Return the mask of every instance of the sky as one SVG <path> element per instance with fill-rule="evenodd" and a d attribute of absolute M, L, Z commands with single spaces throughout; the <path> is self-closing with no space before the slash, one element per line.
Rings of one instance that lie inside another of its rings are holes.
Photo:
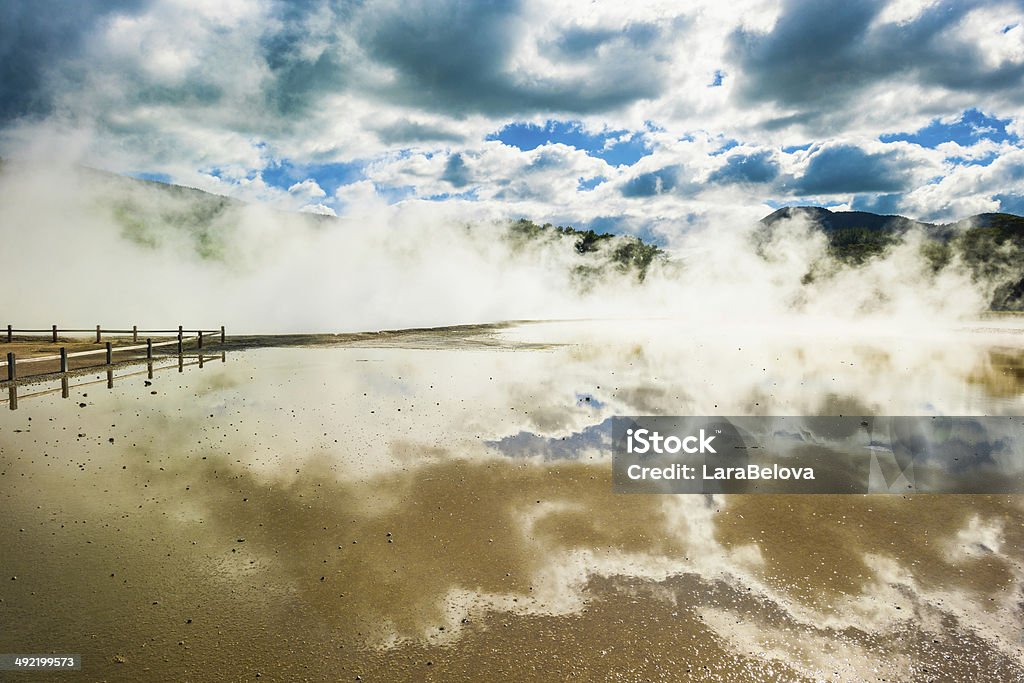
<path fill-rule="evenodd" d="M 0 4 L 0 153 L 4 158 L 69 161 L 136 177 L 180 184 L 285 209 L 349 216 L 410 206 L 441 207 L 450 215 L 509 217 L 659 238 L 722 219 L 756 219 L 781 206 L 807 204 L 949 221 L 988 211 L 1024 212 L 1024 1 L 866 0 L 862 1 L 746 0 L 697 2 L 449 1 L 83 0 L 77 3 L 14 0 Z"/>

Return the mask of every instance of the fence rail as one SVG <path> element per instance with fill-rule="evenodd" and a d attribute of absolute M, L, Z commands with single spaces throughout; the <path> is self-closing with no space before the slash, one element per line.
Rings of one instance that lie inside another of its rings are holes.
<path fill-rule="evenodd" d="M 6 331 L 6 343 L 13 343 L 14 332 L 33 334 L 50 333 L 52 343 L 58 343 L 58 333 L 95 332 L 95 343 L 102 343 L 102 335 L 131 335 L 134 344 L 130 346 L 115 346 L 109 341 L 105 341 L 105 348 L 68 353 L 67 347 L 61 346 L 58 354 L 18 359 L 14 352 L 8 352 L 5 360 L 0 360 L 0 367 L 7 367 L 7 382 L 17 381 L 17 367 L 24 364 L 59 361 L 60 365 L 59 373 L 68 373 L 68 359 L 101 354 L 105 354 L 105 366 L 113 365 L 113 354 L 146 349 L 146 360 L 153 359 L 153 348 L 177 345 L 177 355 L 182 355 L 185 342 L 195 341 L 200 352 L 204 346 L 204 335 L 219 335 L 220 344 L 224 344 L 226 338 L 224 325 L 216 330 L 185 330 L 181 325 L 175 330 L 140 330 L 134 325 L 131 330 L 105 329 L 98 325 L 94 328 L 59 328 L 55 324 L 49 329 L 14 328 L 8 324 Z M 176 334 L 176 339 L 154 342 L 152 337 L 147 337 L 144 344 L 137 344 L 140 334 Z"/>
<path fill-rule="evenodd" d="M 17 410 L 19 400 L 27 399 L 61 392 L 62 398 L 69 398 L 71 388 L 81 388 L 105 382 L 108 389 L 112 389 L 114 385 L 114 366 L 105 366 L 106 378 L 70 384 L 70 378 L 94 370 L 99 366 L 80 369 L 74 373 L 63 373 L 46 377 L 51 381 L 59 378 L 60 384 L 59 388 L 48 389 L 20 395 L 17 381 L 8 384 L 8 396 L 6 400 L 0 399 L 0 403 L 7 403 L 10 410 Z M 139 372 L 129 372 L 115 377 L 119 380 L 145 375 L 150 380 L 154 380 L 154 373 L 172 369 L 176 366 L 179 373 L 183 372 L 185 367 L 198 366 L 201 370 L 206 362 L 218 360 L 226 363 L 226 354 L 222 349 L 218 355 L 205 355 L 201 353 L 196 356 L 186 356 L 193 360 L 185 362 L 186 355 L 177 355 L 177 362 L 160 366 L 156 360 L 150 358 L 146 363 L 147 369 Z"/>
<path fill-rule="evenodd" d="M 101 343 L 103 334 L 114 335 L 124 335 L 131 334 L 134 342 L 138 342 L 138 334 L 177 334 L 179 337 L 186 333 L 201 336 L 205 334 L 220 334 L 222 344 L 225 339 L 225 329 L 223 325 L 218 329 L 209 330 L 205 329 L 185 330 L 181 325 L 176 329 L 162 329 L 140 330 L 135 325 L 130 329 L 105 329 L 98 325 L 93 328 L 60 328 L 56 325 L 52 325 L 49 329 L 43 328 L 14 328 L 9 323 L 6 327 L 6 343 L 13 343 L 13 333 L 36 334 L 50 333 L 52 342 L 57 343 L 59 333 L 95 333 L 95 343 Z"/>

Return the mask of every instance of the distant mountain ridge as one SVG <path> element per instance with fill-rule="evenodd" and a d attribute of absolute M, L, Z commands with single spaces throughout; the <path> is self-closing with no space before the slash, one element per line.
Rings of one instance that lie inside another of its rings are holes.
<path fill-rule="evenodd" d="M 87 205 L 89 213 L 115 227 L 123 239 L 141 248 L 154 250 L 169 245 L 187 248 L 204 261 L 225 263 L 241 257 L 239 246 L 247 238 L 243 226 L 253 210 L 295 229 L 325 230 L 334 227 L 350 228 L 359 224 L 359 219 L 277 209 L 191 187 L 126 176 L 82 166 L 73 166 L 73 183 L 91 198 Z M 669 260 L 663 249 L 630 235 L 617 235 L 548 224 L 538 225 L 524 218 L 492 226 L 477 226 L 469 243 L 484 255 L 496 241 L 509 247 L 504 256 L 529 261 L 537 255 L 532 251 L 552 247 L 566 258 L 556 260 L 559 266 L 567 268 L 571 284 L 584 292 L 604 278 L 619 276 L 639 282 L 644 281 L 650 269 L 664 264 Z M 36 167 L 44 172 L 52 170 L 45 164 L 0 159 L 0 173 L 31 173 Z M 395 231 L 394 242 L 407 242 L 411 236 Z M 467 232 L 475 226 L 466 225 Z"/>
<path fill-rule="evenodd" d="M 1024 217 L 1006 213 L 981 213 L 950 223 L 933 223 L 920 221 L 899 215 L 876 214 L 871 212 L 857 211 L 832 211 L 826 208 L 813 206 L 782 207 L 761 219 L 761 223 L 770 226 L 784 220 L 803 218 L 819 226 L 827 233 L 856 228 L 887 232 L 900 232 L 917 227 L 934 236 L 951 236 L 956 232 L 971 228 L 1000 228 L 1015 232 L 1024 233 Z"/>
<path fill-rule="evenodd" d="M 993 284 L 990 306 L 993 310 L 1024 311 L 1024 217 L 1006 213 L 981 213 L 955 222 L 942 224 L 923 222 L 897 215 L 881 215 L 863 211 L 835 212 L 821 207 L 798 206 L 781 208 L 761 220 L 766 232 L 759 237 L 764 240 L 779 225 L 790 220 L 804 220 L 823 232 L 828 241 L 830 255 L 843 264 L 856 267 L 882 255 L 905 238 L 910 231 L 917 230 L 926 238 L 920 251 L 936 273 L 956 260 L 966 266 L 975 280 Z M 812 281 L 817 275 L 811 271 L 805 278 Z"/>
<path fill-rule="evenodd" d="M 983 213 L 950 223 L 929 223 L 897 215 L 883 215 L 861 211 L 836 211 L 814 206 L 783 207 L 764 217 L 753 237 L 755 250 L 767 244 L 774 230 L 789 220 L 803 219 L 826 236 L 829 253 L 810 265 L 803 282 L 825 282 L 841 268 L 856 268 L 884 255 L 915 231 L 924 236 L 920 254 L 936 273 L 952 264 L 965 265 L 976 280 L 992 286 L 991 309 L 1024 311 L 1024 217 L 1005 213 Z M 79 167 L 79 179 L 95 191 L 95 200 L 90 210 L 117 226 L 123 239 L 152 250 L 175 240 L 189 246 L 202 260 L 229 261 L 242 235 L 239 231 L 242 215 L 250 206 L 247 202 L 192 188 Z M 477 233 L 479 242 L 502 240 L 510 247 L 509 254 L 517 258 L 533 258 L 531 251 L 552 244 L 572 257 L 559 262 L 570 269 L 574 284 L 583 292 L 600 280 L 616 273 L 643 282 L 652 269 L 686 269 L 685 259 L 675 259 L 659 247 L 637 237 L 535 223 L 525 218 L 507 223 L 504 230 L 492 233 Z M 276 219 L 323 230 L 333 224 L 351 224 L 350 219 L 270 209 Z M 0 172 L 23 168 L 23 164 L 0 159 Z"/>
<path fill-rule="evenodd" d="M 839 229 L 856 228 L 892 231 L 912 227 L 933 228 L 935 224 L 921 222 L 898 215 L 883 215 L 861 211 L 852 211 L 834 212 L 826 208 L 814 206 L 782 207 L 760 220 L 766 225 L 773 225 L 783 220 L 791 220 L 797 218 L 803 218 L 818 225 L 827 232 Z"/>

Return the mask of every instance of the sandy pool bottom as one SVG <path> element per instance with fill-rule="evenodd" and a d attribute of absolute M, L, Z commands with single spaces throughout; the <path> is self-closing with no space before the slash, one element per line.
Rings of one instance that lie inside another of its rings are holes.
<path fill-rule="evenodd" d="M 907 415 L 924 399 L 945 401 L 948 414 L 1012 413 L 1021 391 L 1000 370 L 1006 350 L 972 346 L 910 386 L 887 366 L 916 359 L 900 348 L 853 347 L 837 343 L 812 353 L 790 349 L 658 349 L 579 344 L 539 348 L 450 349 L 356 348 L 251 350 L 196 371 L 73 390 L 71 398 L 40 397 L 0 416 L 0 651 L 81 653 L 83 672 L 4 674 L 4 680 L 628 680 L 1024 680 L 1022 564 L 1024 504 L 1012 496 L 652 496 L 611 494 L 607 445 L 594 427 L 613 414 L 742 414 L 763 409 L 807 415 L 847 405 Z M 720 364 L 734 369 L 718 388 Z"/>

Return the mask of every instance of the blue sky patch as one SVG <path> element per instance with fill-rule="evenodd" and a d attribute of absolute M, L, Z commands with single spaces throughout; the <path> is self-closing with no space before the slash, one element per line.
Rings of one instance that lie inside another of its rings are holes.
<path fill-rule="evenodd" d="M 265 167 L 262 171 L 262 179 L 270 186 L 285 189 L 312 177 L 328 195 L 332 195 L 340 186 L 349 184 L 366 178 L 364 171 L 365 162 L 361 161 L 297 165 L 288 160 L 281 160 Z"/>
<path fill-rule="evenodd" d="M 580 122 L 549 120 L 542 126 L 530 123 L 510 123 L 497 132 L 488 136 L 487 140 L 496 140 L 524 151 L 529 151 L 546 144 L 560 143 L 584 151 L 591 156 L 603 159 L 613 166 L 632 165 L 648 154 L 650 150 L 642 133 L 623 130 L 612 130 L 596 134 L 586 132 Z M 619 142 L 606 146 L 608 142 L 627 135 L 630 136 Z"/>
<path fill-rule="evenodd" d="M 652 226 L 639 223 L 634 219 L 624 216 L 602 216 L 576 224 L 575 227 L 580 230 L 592 230 L 597 233 L 610 233 L 620 235 L 632 235 L 641 239 L 648 243 L 661 247 L 667 246 L 667 241 L 664 235 L 653 231 Z"/>
<path fill-rule="evenodd" d="M 624 225 L 624 219 L 619 216 L 602 216 L 578 226 L 580 230 L 592 230 L 598 233 L 623 233 L 629 231 L 628 226 Z"/>
<path fill-rule="evenodd" d="M 1010 213 L 1017 215 L 1024 215 L 1024 195 L 1020 194 L 1004 193 L 994 195 L 994 198 L 1000 202 L 1000 212 Z"/>
<path fill-rule="evenodd" d="M 762 150 L 747 154 L 734 154 L 727 157 L 725 164 L 711 173 L 707 182 L 722 184 L 741 183 L 766 183 L 776 178 L 780 172 L 780 165 L 774 158 L 771 152 L 767 150 Z"/>
<path fill-rule="evenodd" d="M 999 143 L 1007 141 L 1018 142 L 1017 136 L 1007 132 L 1007 125 L 1012 121 L 989 116 L 976 109 L 967 109 L 958 120 L 945 124 L 939 119 L 935 119 L 927 126 L 913 133 L 904 132 L 880 135 L 879 139 L 883 142 L 906 141 L 928 148 L 935 148 L 941 143 L 953 141 L 963 146 L 969 146 L 981 140 L 991 140 Z"/>
<path fill-rule="evenodd" d="M 988 166 L 996 160 L 999 156 L 998 152 L 994 151 L 986 155 L 974 158 L 967 158 L 958 156 L 946 157 L 946 160 L 957 165 L 968 166 Z"/>
<path fill-rule="evenodd" d="M 388 204 L 394 204 L 414 196 L 416 192 L 416 188 L 412 185 L 390 186 L 385 186 L 374 183 L 374 188 L 378 195 L 385 199 Z"/>
<path fill-rule="evenodd" d="M 890 194 L 867 195 L 856 195 L 851 202 L 851 210 L 858 211 L 865 211 L 885 215 L 899 215 L 904 197 L 904 195 L 897 193 L 888 193 Z"/>
<path fill-rule="evenodd" d="M 736 147 L 740 144 L 737 140 L 733 139 L 726 139 L 719 148 L 709 153 L 709 156 L 717 156 L 722 154 Z"/>
<path fill-rule="evenodd" d="M 459 200 L 477 201 L 479 199 L 477 193 L 477 189 L 475 187 L 467 191 L 456 193 L 449 193 L 447 192 L 421 197 L 421 199 L 428 201 L 440 202 L 454 199 Z"/>
<path fill-rule="evenodd" d="M 819 206 L 825 208 L 831 208 L 845 204 L 841 201 L 821 201 L 817 199 L 798 198 L 793 200 L 781 200 L 767 199 L 762 202 L 773 210 L 775 210 L 786 207 L 813 206 Z"/>

